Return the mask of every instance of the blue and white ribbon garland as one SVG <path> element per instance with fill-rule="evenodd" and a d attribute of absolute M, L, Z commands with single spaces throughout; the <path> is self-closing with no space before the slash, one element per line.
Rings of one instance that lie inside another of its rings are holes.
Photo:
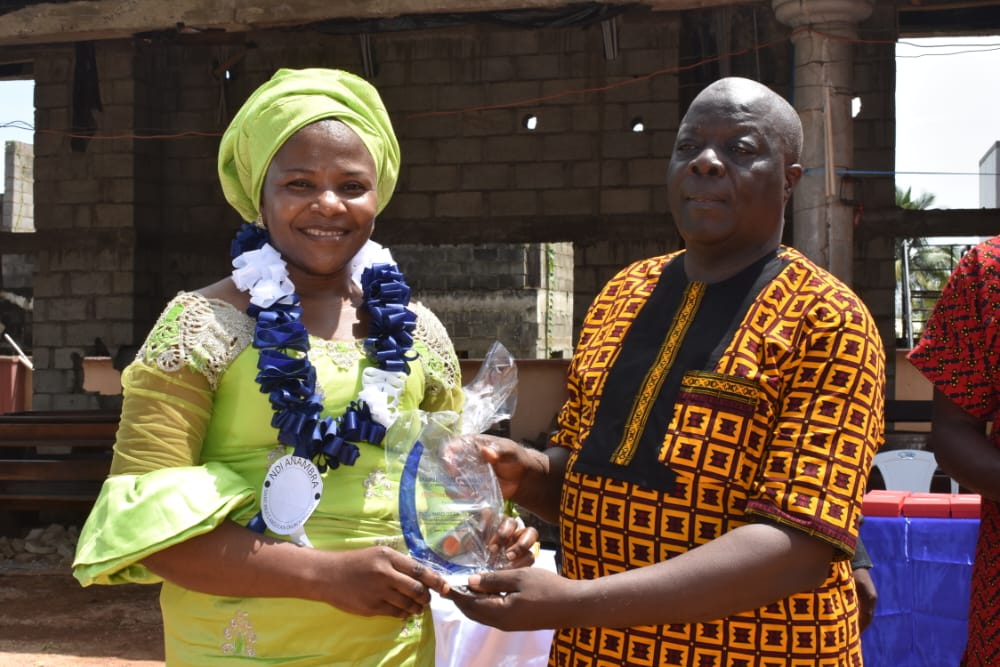
<path fill-rule="evenodd" d="M 313 461 L 321 472 L 355 463 L 360 453 L 357 442 L 380 444 L 388 427 L 394 421 L 409 362 L 417 358 L 412 345 L 417 316 L 407 308 L 411 290 L 386 250 L 371 242 L 361 251 L 363 268 L 360 278 L 364 306 L 370 317 L 369 333 L 364 342 L 364 349 L 373 366 L 362 373 L 362 390 L 342 416 L 319 418 L 324 406 L 322 394 L 316 390 L 316 371 L 308 357 L 310 346 L 307 329 L 301 322 L 302 307 L 279 252 L 269 245 L 268 231 L 244 222 L 232 244 L 233 280 L 239 289 L 250 292 L 251 301 L 246 313 L 256 320 L 253 345 L 259 352 L 257 381 L 274 409 L 271 425 L 278 430 L 278 441 L 293 448 L 293 455 Z M 247 526 L 262 533 L 267 527 L 259 512 Z M 367 257 L 386 257 L 387 262 L 363 262 Z"/>

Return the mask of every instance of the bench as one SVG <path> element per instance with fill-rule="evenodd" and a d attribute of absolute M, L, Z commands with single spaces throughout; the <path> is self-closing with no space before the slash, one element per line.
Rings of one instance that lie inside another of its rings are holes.
<path fill-rule="evenodd" d="M 32 411 L 0 415 L 0 508 L 6 511 L 74 510 L 84 513 L 89 511 L 109 470 L 119 418 L 118 412 L 88 411 Z"/>

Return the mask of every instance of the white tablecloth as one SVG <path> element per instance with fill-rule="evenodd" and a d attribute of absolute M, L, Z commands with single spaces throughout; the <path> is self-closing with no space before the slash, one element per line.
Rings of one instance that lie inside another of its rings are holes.
<path fill-rule="evenodd" d="M 436 667 L 546 667 L 553 630 L 505 632 L 471 621 L 462 614 L 452 602 L 432 593 L 431 605 L 434 622 L 436 645 Z M 533 567 L 543 567 L 555 572 L 554 552 L 542 549 Z"/>

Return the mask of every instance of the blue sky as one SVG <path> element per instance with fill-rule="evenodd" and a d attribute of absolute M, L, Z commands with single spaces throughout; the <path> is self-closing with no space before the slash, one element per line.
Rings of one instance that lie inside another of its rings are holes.
<path fill-rule="evenodd" d="M 915 196 L 925 192 L 933 194 L 939 208 L 979 208 L 979 161 L 1000 135 L 1000 36 L 931 38 L 902 40 L 897 47 L 897 124 L 896 183 L 904 189 L 911 187 Z M 2 81 L 0 85 L 0 126 L 16 120 L 34 125 L 33 84 L 29 81 Z M 32 141 L 31 131 L 7 127 L 0 127 L 0 140 Z M 0 190 L 3 186 L 3 163 L 0 159 Z"/>
<path fill-rule="evenodd" d="M 901 40 L 897 47 L 896 109 L 897 113 L 896 183 L 903 189 L 912 187 L 912 195 L 927 193 L 935 195 L 935 208 L 979 208 L 979 162 L 1000 135 L 1000 36 L 958 38 L 952 37 Z"/>
<path fill-rule="evenodd" d="M 0 125 L 7 125 L 15 121 L 20 121 L 34 127 L 33 81 L 0 81 Z M 0 127 L 0 142 L 14 140 L 33 143 L 33 133 L 28 130 L 9 127 Z M 4 161 L 0 158 L 0 191 L 4 190 Z"/>

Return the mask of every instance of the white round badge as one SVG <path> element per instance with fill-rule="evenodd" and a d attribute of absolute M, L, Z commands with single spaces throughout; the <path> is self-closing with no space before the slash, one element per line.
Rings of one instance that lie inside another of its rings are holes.
<path fill-rule="evenodd" d="M 274 462 L 269 468 L 264 480 L 261 495 L 261 513 L 268 528 L 277 535 L 289 535 L 301 533 L 302 527 L 318 505 L 323 489 L 323 480 L 316 465 L 307 459 L 293 455 L 286 455 Z"/>

